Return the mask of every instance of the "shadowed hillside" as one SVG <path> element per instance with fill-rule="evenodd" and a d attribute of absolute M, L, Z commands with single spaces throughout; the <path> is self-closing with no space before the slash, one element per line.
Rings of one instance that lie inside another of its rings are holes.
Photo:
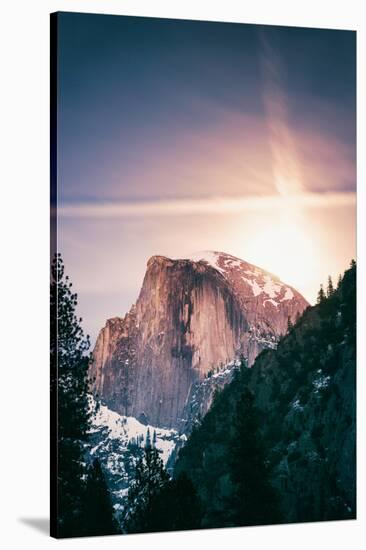
<path fill-rule="evenodd" d="M 279 343 L 277 350 L 265 350 L 258 357 L 253 367 L 249 370 L 244 364 L 231 383 L 217 394 L 212 407 L 199 426 L 194 429 L 185 447 L 180 451 L 175 470 L 175 476 L 185 473 L 192 481 L 201 500 L 203 513 L 201 527 L 214 527 L 260 523 L 309 521 L 356 518 L 355 414 L 356 408 L 355 378 L 356 344 L 356 266 L 353 261 L 335 291 L 330 283 L 326 294 L 320 291 L 317 305 L 307 309 L 294 326 L 290 322 L 288 333 Z"/>

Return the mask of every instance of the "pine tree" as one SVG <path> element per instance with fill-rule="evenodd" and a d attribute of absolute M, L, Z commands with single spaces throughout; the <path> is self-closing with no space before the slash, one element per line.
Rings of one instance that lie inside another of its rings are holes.
<path fill-rule="evenodd" d="M 291 320 L 291 318 L 292 317 L 288 316 L 287 327 L 287 333 L 290 333 L 292 330 L 294 325 L 293 324 Z"/>
<path fill-rule="evenodd" d="M 327 297 L 331 297 L 334 293 L 334 289 L 332 279 L 330 275 L 328 278 L 327 293 Z"/>
<path fill-rule="evenodd" d="M 148 426 L 147 430 L 146 439 L 146 446 L 145 444 L 146 448 L 152 447 L 151 446 L 151 439 L 150 430 Z"/>
<path fill-rule="evenodd" d="M 146 519 L 146 530 L 150 532 L 159 531 L 173 531 L 191 529 L 197 529 L 201 527 L 201 519 L 202 515 L 200 502 L 193 484 L 189 478 L 183 473 L 176 479 L 174 479 L 165 484 L 161 491 L 154 497 Z"/>
<path fill-rule="evenodd" d="M 349 328 L 348 333 L 349 341 L 353 342 L 352 347 L 356 348 L 355 338 L 356 340 L 356 294 L 357 296 L 356 288 L 357 272 L 356 263 L 353 259 L 350 264 L 350 268 L 344 273 L 341 289 L 342 305 L 342 316 L 343 322 L 347 324 Z"/>
<path fill-rule="evenodd" d="M 72 292 L 72 284 L 64 273 L 64 267 L 61 255 L 57 254 L 54 258 L 51 267 L 50 309 L 51 327 L 50 352 L 51 374 L 51 400 L 53 439 L 52 457 L 57 466 L 57 472 L 54 473 L 55 464 L 52 465 L 52 489 L 53 493 L 51 515 L 52 534 L 57 537 L 66 537 L 116 532 L 108 491 L 99 462 L 94 463 L 91 469 L 87 470 L 85 462 L 85 449 L 88 440 L 91 421 L 91 412 L 89 402 L 89 384 L 88 373 L 90 361 L 89 351 L 89 336 L 84 336 L 81 324 L 82 319 L 76 316 L 77 294 Z M 99 516 L 99 523 L 94 519 Z"/>
<path fill-rule="evenodd" d="M 89 347 L 89 336 L 85 337 L 80 322 L 76 315 L 77 295 L 71 291 L 72 284 L 64 273 L 64 265 L 59 253 L 53 260 L 51 268 L 50 306 L 51 320 L 50 355 L 51 377 L 51 393 L 53 416 L 52 422 L 58 424 L 52 428 L 55 432 L 55 453 L 57 461 L 57 475 L 56 486 L 52 486 L 55 493 L 55 507 L 51 512 L 53 525 L 56 517 L 56 525 L 53 534 L 58 537 L 77 536 L 79 532 L 83 503 L 84 452 L 83 448 L 87 438 L 89 425 L 88 378 L 89 357 L 86 353 Z"/>
<path fill-rule="evenodd" d="M 337 284 L 337 289 L 339 289 L 342 283 L 342 276 L 343 275 L 339 274 Z"/>
<path fill-rule="evenodd" d="M 322 283 L 320 286 L 320 290 L 319 290 L 317 298 L 317 302 L 318 304 L 322 303 L 325 299 L 325 294 L 324 289 Z"/>
<path fill-rule="evenodd" d="M 83 534 L 86 536 L 91 536 L 115 534 L 119 532 L 116 522 L 114 518 L 110 495 L 102 469 L 99 461 L 97 458 L 90 467 L 87 476 L 86 488 L 84 498 L 85 501 L 83 523 Z"/>
<path fill-rule="evenodd" d="M 145 446 L 142 456 L 137 463 L 134 478 L 131 482 L 128 497 L 127 514 L 124 520 L 125 528 L 128 533 L 147 532 L 149 529 L 149 515 L 154 501 L 169 481 L 169 476 L 165 469 L 162 461 L 156 448 L 152 447 L 151 444 Z"/>
<path fill-rule="evenodd" d="M 272 487 L 269 480 L 269 472 L 265 463 L 265 458 L 260 436 L 258 414 L 254 405 L 254 398 L 251 392 L 246 388 L 237 404 L 233 425 L 233 432 L 232 443 L 230 447 L 230 475 L 234 490 L 232 497 L 228 503 L 228 514 L 233 525 L 237 526 L 275 523 L 279 521 L 279 516 L 275 491 Z"/>

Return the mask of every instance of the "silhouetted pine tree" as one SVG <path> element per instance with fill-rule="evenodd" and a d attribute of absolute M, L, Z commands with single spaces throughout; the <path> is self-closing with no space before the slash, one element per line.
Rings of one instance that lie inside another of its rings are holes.
<path fill-rule="evenodd" d="M 267 524 L 279 522 L 279 515 L 277 501 L 275 492 L 269 481 L 269 472 L 265 464 L 265 456 L 260 437 L 258 413 L 254 406 L 254 398 L 251 392 L 246 388 L 237 404 L 233 425 L 234 429 L 230 451 L 230 475 L 234 490 L 233 496 L 228 501 L 228 514 L 231 522 L 234 526 Z"/>
<path fill-rule="evenodd" d="M 80 523 L 82 515 L 84 483 L 83 478 L 85 471 L 83 464 L 84 453 L 83 449 L 89 427 L 88 382 L 87 376 L 89 359 L 86 353 L 89 347 L 89 336 L 85 337 L 78 318 L 75 313 L 77 302 L 77 294 L 71 292 L 72 284 L 64 273 L 64 266 L 60 254 L 57 254 L 52 263 L 50 297 L 51 319 L 50 357 L 51 369 L 51 395 L 57 407 L 57 505 L 53 513 L 57 515 L 57 525 L 55 535 L 61 537 L 76 536 L 80 534 Z"/>
<path fill-rule="evenodd" d="M 169 476 L 166 471 L 157 449 L 152 447 L 150 443 L 145 446 L 143 454 L 136 465 L 135 476 L 131 482 L 128 494 L 128 512 L 124 520 L 124 526 L 127 532 L 131 533 L 144 532 L 149 531 L 149 515 L 151 511 L 154 499 L 158 496 L 169 480 Z"/>
<path fill-rule="evenodd" d="M 339 289 L 341 285 L 342 281 L 342 276 L 343 275 L 339 274 L 337 284 L 337 289 Z"/>
<path fill-rule="evenodd" d="M 356 299 L 357 295 L 356 282 L 356 264 L 355 260 L 351 260 L 350 267 L 344 274 L 340 291 L 341 297 L 341 308 L 343 321 L 348 327 L 348 336 L 350 343 L 352 340 L 352 346 L 356 349 Z"/>
<path fill-rule="evenodd" d="M 152 532 L 157 531 L 172 531 L 192 529 L 196 529 L 201 527 L 201 509 L 200 502 L 193 484 L 185 474 L 181 474 L 178 478 L 170 481 L 165 484 L 159 493 L 154 496 L 147 514 L 145 526 L 146 531 Z"/>
<path fill-rule="evenodd" d="M 287 332 L 290 333 L 294 326 L 291 320 L 291 318 L 292 317 L 288 316 L 287 325 Z"/>
<path fill-rule="evenodd" d="M 334 293 L 334 289 L 332 279 L 330 275 L 328 278 L 327 293 L 327 297 L 331 297 Z"/>
<path fill-rule="evenodd" d="M 108 498 L 108 493 L 99 463 L 97 463 L 87 472 L 85 462 L 85 448 L 89 435 L 91 410 L 90 412 L 88 389 L 89 385 L 88 372 L 90 357 L 88 353 L 89 345 L 89 336 L 85 337 L 80 323 L 83 319 L 76 317 L 77 294 L 72 292 L 72 284 L 64 273 L 64 267 L 61 255 L 57 254 L 53 260 L 51 267 L 50 305 L 51 321 L 50 352 L 52 409 L 54 416 L 52 421 L 57 423 L 57 429 L 53 426 L 57 439 L 56 457 L 57 463 L 57 489 L 53 484 L 53 489 L 56 493 L 56 507 L 52 509 L 53 534 L 58 537 L 68 537 L 92 534 L 104 534 L 116 532 L 113 521 L 113 511 Z M 98 515 L 99 523 L 95 522 Z"/>
<path fill-rule="evenodd" d="M 146 437 L 146 446 L 145 444 L 146 448 L 152 447 L 151 446 L 151 437 L 150 430 L 148 427 Z"/>
<path fill-rule="evenodd" d="M 326 298 L 323 286 L 321 283 L 317 298 L 317 302 L 318 304 L 322 303 L 325 299 Z"/>
<path fill-rule="evenodd" d="M 119 532 L 116 521 L 114 520 L 113 509 L 108 488 L 105 479 L 99 460 L 96 459 L 89 468 L 87 476 L 86 488 L 84 496 L 84 501 L 83 534 L 87 536 L 91 536 L 115 534 Z"/>

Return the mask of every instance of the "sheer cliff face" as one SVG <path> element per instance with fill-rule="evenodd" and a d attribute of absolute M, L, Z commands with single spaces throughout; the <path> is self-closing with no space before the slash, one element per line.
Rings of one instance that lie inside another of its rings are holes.
<path fill-rule="evenodd" d="M 274 347 L 279 336 L 286 331 L 289 316 L 293 320 L 308 304 L 300 294 L 271 275 L 256 267 L 226 254 L 210 252 L 197 255 L 189 259 L 175 260 L 156 255 L 149 260 L 142 288 L 136 304 L 123 319 L 118 318 L 110 319 L 100 333 L 95 346 L 91 368 L 94 390 L 109 407 L 123 414 L 147 419 L 150 424 L 169 427 L 178 426 L 192 383 L 204 378 L 211 369 L 229 362 L 242 353 L 248 358 L 250 365 L 263 347 Z"/>

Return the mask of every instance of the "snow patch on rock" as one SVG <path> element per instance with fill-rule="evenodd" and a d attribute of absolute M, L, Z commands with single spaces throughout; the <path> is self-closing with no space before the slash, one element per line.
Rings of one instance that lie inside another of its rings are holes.
<path fill-rule="evenodd" d="M 226 270 L 219 266 L 218 261 L 220 254 L 219 252 L 211 251 L 201 251 L 192 254 L 185 258 L 183 258 L 197 262 L 200 261 L 204 261 L 213 267 L 224 275 L 226 274 Z"/>
<path fill-rule="evenodd" d="M 242 277 L 242 279 L 246 282 L 252 287 L 253 295 L 256 296 L 257 296 L 263 292 L 263 289 L 258 285 L 257 281 Z"/>
<path fill-rule="evenodd" d="M 273 299 L 274 298 L 281 292 L 282 284 L 275 283 L 271 277 L 267 275 L 264 277 L 265 283 L 263 287 L 262 287 L 264 292 L 271 298 Z"/>
<path fill-rule="evenodd" d="M 287 286 L 286 291 L 284 297 L 280 300 L 283 301 L 290 300 L 294 298 L 294 294 L 292 290 L 288 287 Z"/>

